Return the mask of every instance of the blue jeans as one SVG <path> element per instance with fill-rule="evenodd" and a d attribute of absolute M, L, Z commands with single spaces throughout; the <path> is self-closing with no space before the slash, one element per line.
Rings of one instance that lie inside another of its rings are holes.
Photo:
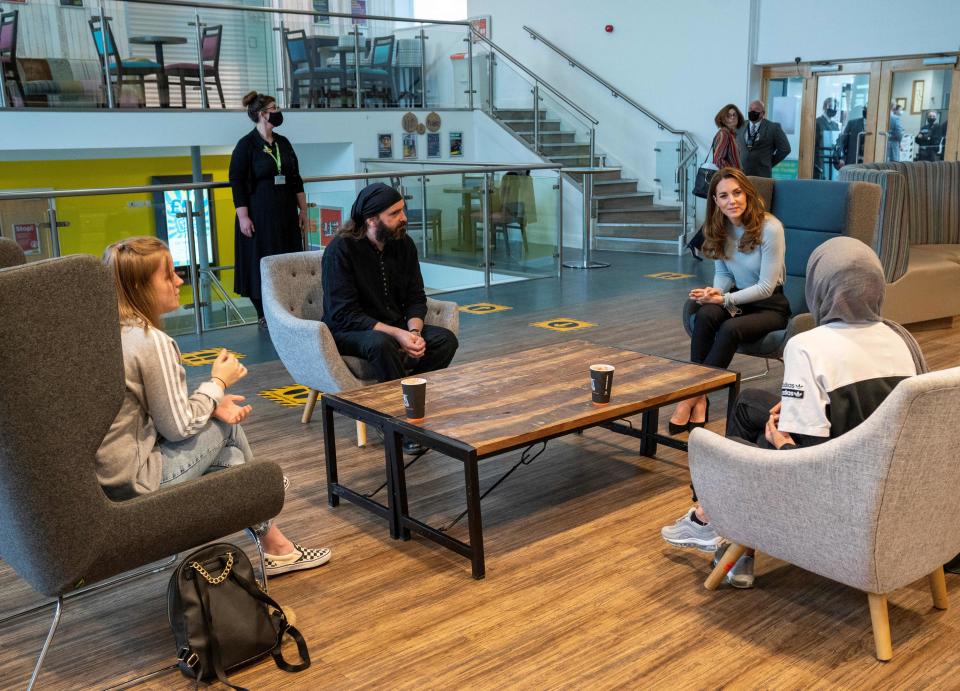
<path fill-rule="evenodd" d="M 231 425 L 216 419 L 211 419 L 201 432 L 190 438 L 179 442 L 162 441 L 160 445 L 163 463 L 160 487 L 164 487 L 199 478 L 204 474 L 253 461 L 253 455 L 246 437 L 240 425 Z"/>
<path fill-rule="evenodd" d="M 198 434 L 188 439 L 178 442 L 163 441 L 160 445 L 163 462 L 161 481 L 161 488 L 196 479 L 207 473 L 252 462 L 254 457 L 244 432 L 239 424 L 231 425 L 216 419 L 211 418 L 208 425 Z M 269 520 L 252 527 L 255 533 L 262 537 L 271 525 Z"/>

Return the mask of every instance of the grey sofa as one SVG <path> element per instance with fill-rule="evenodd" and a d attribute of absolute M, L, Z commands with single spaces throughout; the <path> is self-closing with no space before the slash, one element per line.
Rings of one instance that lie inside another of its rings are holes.
<path fill-rule="evenodd" d="M 757 342 L 741 344 L 738 353 L 771 359 L 781 359 L 786 343 L 793 335 L 813 328 L 814 324 L 806 305 L 804 293 L 807 262 L 812 251 L 821 243 L 838 235 L 852 236 L 872 246 L 880 207 L 881 191 L 879 186 L 871 183 L 810 180 L 776 180 L 750 176 L 750 181 L 755 185 L 767 208 L 784 225 L 786 277 L 783 290 L 790 303 L 792 316 L 786 328 L 769 333 Z M 684 304 L 682 316 L 683 325 L 688 335 L 692 335 L 695 316 L 700 304 L 688 299 Z"/>
<path fill-rule="evenodd" d="M 4 561 L 39 593 L 57 598 L 53 623 L 34 671 L 33 684 L 58 623 L 64 597 L 76 589 L 188 549 L 271 518 L 279 512 L 284 500 L 282 470 L 274 463 L 256 463 L 222 471 L 188 483 L 122 502 L 108 500 L 97 481 L 95 453 L 120 407 L 125 389 L 116 295 L 111 275 L 95 257 L 77 254 L 0 270 L 0 341 L 7 345 L 0 350 L 0 552 Z"/>
<path fill-rule="evenodd" d="M 947 607 L 942 565 L 960 552 L 960 519 L 952 509 L 960 492 L 960 465 L 950 430 L 960 403 L 960 367 L 916 376 L 901 382 L 867 421 L 842 436 L 813 447 L 780 452 L 747 446 L 701 429 L 694 429 L 689 438 L 689 461 L 694 487 L 718 533 L 733 542 L 706 583 L 709 589 L 715 588 L 745 545 L 868 593 L 878 659 L 885 660 L 892 656 L 885 595 L 929 575 L 936 608 Z"/>
<path fill-rule="evenodd" d="M 888 284 L 883 309 L 884 316 L 902 324 L 951 317 L 960 313 L 960 180 L 960 161 L 942 162 L 892 162 L 845 166 L 840 173 L 841 180 L 876 182 L 883 190 L 881 213 L 877 226 L 875 248 L 883 264 Z"/>
<path fill-rule="evenodd" d="M 334 392 L 362 387 L 376 381 L 376 376 L 370 364 L 363 359 L 340 355 L 328 327 L 321 320 L 323 313 L 323 295 L 321 281 L 322 250 L 264 257 L 261 261 L 261 275 L 264 310 L 274 348 L 293 379 L 311 390 L 302 418 L 304 424 L 310 420 L 320 391 Z M 428 298 L 425 323 L 446 327 L 456 335 L 459 331 L 459 314 L 456 303 Z M 365 445 L 365 428 L 358 422 L 358 444 Z"/>
<path fill-rule="evenodd" d="M 9 238 L 0 237 L 0 268 L 4 268 L 26 264 L 26 257 L 22 249 L 17 242 Z"/>

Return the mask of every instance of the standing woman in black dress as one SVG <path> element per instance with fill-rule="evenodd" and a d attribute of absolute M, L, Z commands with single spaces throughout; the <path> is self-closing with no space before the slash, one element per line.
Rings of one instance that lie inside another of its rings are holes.
<path fill-rule="evenodd" d="M 261 257 L 303 250 L 307 224 L 307 204 L 296 155 L 288 139 L 273 131 L 283 123 L 283 115 L 279 110 L 273 97 L 253 91 L 243 97 L 242 102 L 256 127 L 238 142 L 231 157 L 229 175 L 237 216 L 235 228 L 235 292 L 250 299 L 256 310 L 260 328 L 266 328 L 262 303 L 260 271 Z"/>

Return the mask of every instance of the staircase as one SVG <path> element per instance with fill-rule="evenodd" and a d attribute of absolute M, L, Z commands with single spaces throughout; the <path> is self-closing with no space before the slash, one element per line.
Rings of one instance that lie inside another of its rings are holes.
<path fill-rule="evenodd" d="M 593 191 L 597 220 L 593 235 L 595 249 L 621 251 L 676 253 L 676 238 L 683 232 L 681 210 L 675 206 L 654 204 L 654 193 L 638 190 L 638 180 L 621 177 L 621 169 L 606 165 L 606 154 L 595 149 L 594 160 L 590 160 L 589 144 L 576 142 L 576 132 L 564 129 L 559 119 L 551 119 L 549 112 L 540 111 L 539 133 L 540 145 L 537 151 L 534 142 L 534 109 L 499 109 L 492 112 L 493 118 L 537 154 L 550 161 L 566 166 L 592 166 L 609 168 L 609 171 L 594 174 Z M 584 176 L 572 173 L 569 177 L 579 184 Z"/>

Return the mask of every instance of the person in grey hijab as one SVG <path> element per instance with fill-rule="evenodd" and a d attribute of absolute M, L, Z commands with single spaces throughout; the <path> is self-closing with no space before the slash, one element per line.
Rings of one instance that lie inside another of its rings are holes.
<path fill-rule="evenodd" d="M 782 450 L 819 444 L 853 429 L 870 415 L 902 379 L 928 370 L 918 344 L 903 327 L 880 317 L 886 283 L 878 257 L 868 245 L 849 237 L 836 237 L 818 246 L 809 257 L 805 290 L 806 303 L 817 326 L 792 338 L 784 350 L 784 376 L 779 395 L 763 390 L 746 390 L 739 396 L 727 421 L 727 436 L 746 444 Z M 715 551 L 722 541 L 699 506 L 672 525 L 662 528 L 663 538 L 672 545 Z M 749 551 L 737 562 L 726 578 L 734 587 L 751 587 L 753 582 L 753 555 Z"/>

